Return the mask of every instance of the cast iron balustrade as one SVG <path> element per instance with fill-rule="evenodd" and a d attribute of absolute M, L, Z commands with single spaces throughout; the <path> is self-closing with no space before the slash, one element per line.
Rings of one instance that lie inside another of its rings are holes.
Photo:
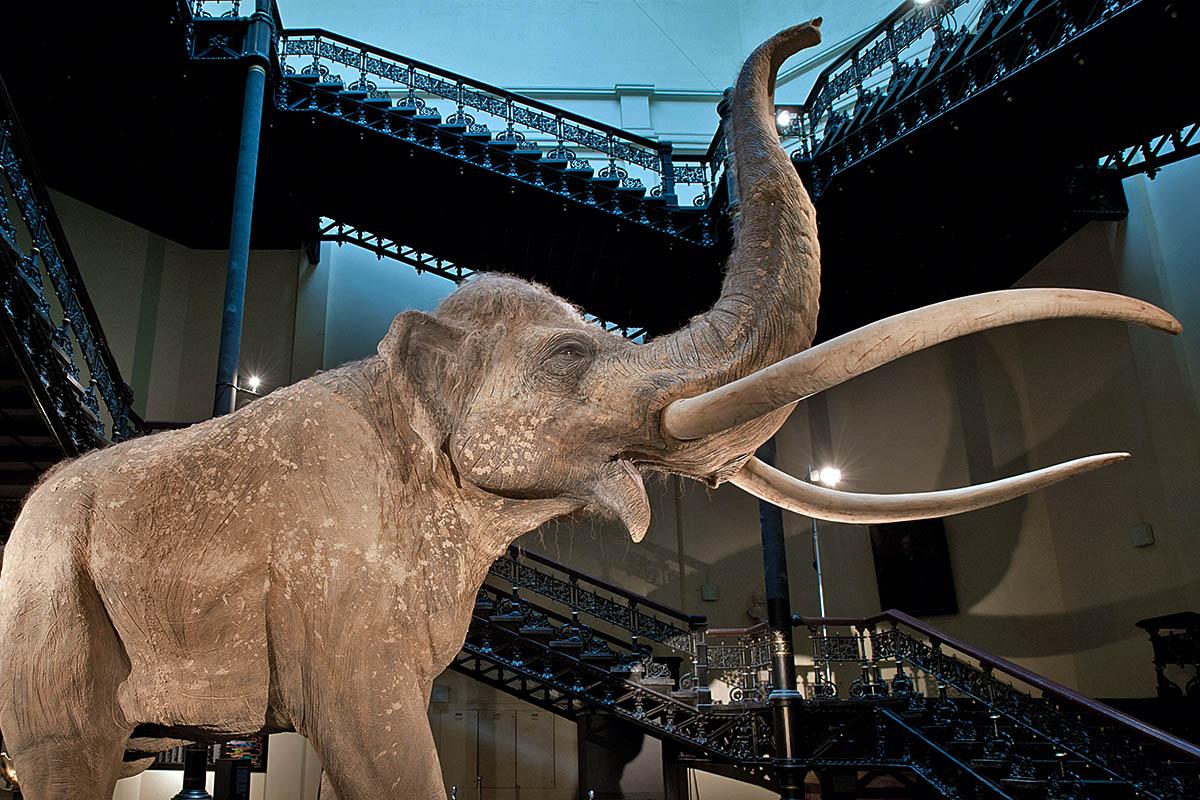
<path fill-rule="evenodd" d="M 1200 748 L 953 638 L 909 616 L 895 611 L 864 619 L 795 617 L 795 624 L 809 631 L 810 652 L 799 656 L 804 696 L 800 748 L 812 770 L 825 771 L 906 773 L 944 796 L 1033 797 L 1063 800 L 1098 797 L 1186 798 L 1200 796 Z M 535 554 L 513 549 L 496 563 L 478 600 L 471 632 L 453 668 L 570 719 L 584 709 L 610 712 L 682 747 L 686 764 L 768 786 L 774 745 L 766 699 L 769 693 L 769 632 L 765 625 L 725 630 Z"/>
<path fill-rule="evenodd" d="M 439 116 L 443 125 L 459 127 L 467 134 L 491 134 L 495 142 L 507 142 L 515 146 L 541 144 L 579 160 L 578 169 L 595 165 L 598 176 L 612 179 L 615 188 L 636 189 L 655 187 L 659 196 L 673 197 L 675 180 L 671 147 L 585 117 L 434 66 L 321 29 L 290 29 L 282 31 L 279 48 L 284 74 L 318 74 L 324 83 L 343 84 L 346 91 L 363 92 L 369 98 L 396 100 L 396 108 L 418 110 L 425 116 Z M 443 103 L 444 114 L 434 110 L 429 101 Z M 344 82 L 336 70 L 350 76 Z M 567 147 L 580 148 L 578 156 Z"/>
<path fill-rule="evenodd" d="M 953 25 L 952 11 L 967 0 L 946 0 L 922 6 L 904 4 L 824 71 L 784 135 L 801 139 L 792 157 L 809 172 L 809 190 L 819 196 L 835 176 L 950 113 L 978 95 L 993 90 L 1005 80 L 1073 44 L 1114 17 L 1135 7 L 1143 0 L 1106 0 L 1089 4 L 1056 0 L 983 0 L 974 28 Z"/>
<path fill-rule="evenodd" d="M 45 187 L 38 174 L 8 94 L 0 82 L 0 269 L 2 273 L 3 325 L 6 342 L 22 368 L 29 390 L 64 454 L 73 455 L 107 443 L 126 439 L 140 432 L 141 422 L 132 409 L 132 392 L 122 380 Z"/>
<path fill-rule="evenodd" d="M 513 546 L 489 568 L 489 578 L 507 582 L 513 592 L 524 590 L 535 594 L 577 616 L 582 615 L 592 621 L 629 634 L 627 647 L 637 652 L 645 640 L 660 645 L 673 656 L 682 657 L 689 662 L 690 672 L 681 672 L 678 688 L 683 692 L 698 692 L 698 703 L 708 704 L 708 650 L 705 638 L 706 620 L 705 616 L 688 614 L 537 554 Z"/>
<path fill-rule="evenodd" d="M 936 0 L 926 4 L 903 3 L 822 71 L 805 101 L 802 113 L 796 113 L 782 135 L 800 138 L 802 153 L 811 153 L 833 125 L 843 116 L 853 116 L 861 104 L 872 101 L 879 90 L 897 81 L 906 71 L 914 69 L 936 56 L 938 49 L 952 33 L 954 11 L 967 4 L 968 0 Z M 995 7 L 1011 5 L 1012 0 L 988 0 L 983 4 Z"/>
<path fill-rule="evenodd" d="M 282 29 L 275 47 L 281 76 L 275 102 L 281 110 L 321 113 L 426 148 L 697 244 L 715 243 L 710 214 L 687 213 L 694 207 L 707 207 L 723 183 L 727 150 L 720 128 L 704 156 L 674 155 L 670 143 L 654 141 L 521 95 L 322 29 Z M 1074 3 L 1057 0 L 941 0 L 919 5 L 907 0 L 823 69 L 802 105 L 777 108 L 790 116 L 780 134 L 805 174 L 810 192 L 819 197 L 837 175 L 947 114 L 1035 62 L 1062 49 L 1143 0 Z M 221 60 L 240 57 L 242 43 L 232 25 L 252 8 L 247 2 L 197 2 L 186 5 L 193 58 Z M 1186 128 L 1135 149 L 1146 157 L 1115 155 L 1108 160 L 1126 170 L 1136 163 L 1155 169 L 1153 156 L 1165 142 L 1184 154 L 1195 132 Z M 959 23 L 958 11 L 971 18 Z"/>

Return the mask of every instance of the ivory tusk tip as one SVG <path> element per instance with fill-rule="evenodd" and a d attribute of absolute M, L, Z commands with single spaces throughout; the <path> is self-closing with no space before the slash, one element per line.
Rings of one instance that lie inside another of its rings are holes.
<path fill-rule="evenodd" d="M 1150 306 L 1152 313 L 1140 320 L 1144 324 L 1155 329 L 1174 335 L 1182 333 L 1183 327 L 1179 320 L 1168 312 L 1155 306 Z"/>
<path fill-rule="evenodd" d="M 1074 463 L 1078 465 L 1080 471 L 1088 471 L 1124 461 L 1131 457 L 1130 452 L 1112 452 L 1083 457 L 1076 459 Z"/>

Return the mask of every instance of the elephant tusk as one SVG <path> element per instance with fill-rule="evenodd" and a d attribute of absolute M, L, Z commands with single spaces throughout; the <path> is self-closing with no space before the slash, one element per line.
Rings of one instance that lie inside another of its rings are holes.
<path fill-rule="evenodd" d="M 1110 453 L 1080 458 L 996 481 L 948 490 L 894 494 L 874 494 L 839 491 L 807 483 L 752 457 L 729 481 L 751 495 L 793 512 L 823 520 L 856 524 L 877 524 L 949 516 L 1001 503 L 1051 485 L 1073 476 L 1121 461 L 1129 457 L 1129 453 Z"/>
<path fill-rule="evenodd" d="M 1144 301 L 1105 292 L 1071 289 L 1032 288 L 997 291 L 949 300 L 889 317 L 865 326 L 784 359 L 744 377 L 697 396 L 674 401 L 662 411 L 662 430 L 677 440 L 697 439 L 748 422 L 902 357 L 964 335 L 1021 322 L 1065 318 L 1111 319 L 1144 325 L 1173 334 L 1181 333 L 1182 325 L 1166 311 Z"/>

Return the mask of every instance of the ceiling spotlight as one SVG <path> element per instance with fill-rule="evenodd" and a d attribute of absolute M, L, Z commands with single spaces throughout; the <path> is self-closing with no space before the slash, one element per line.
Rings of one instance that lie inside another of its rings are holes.
<path fill-rule="evenodd" d="M 255 392 L 261 387 L 261 377 L 253 375 L 248 378 L 247 385 L 250 391 Z"/>
<path fill-rule="evenodd" d="M 931 5 L 935 0 L 913 0 L 913 4 L 918 6 Z"/>
<path fill-rule="evenodd" d="M 829 487 L 834 487 L 840 482 L 842 475 L 840 469 L 833 467 L 824 467 L 817 471 L 818 478 L 818 482 Z"/>
<path fill-rule="evenodd" d="M 790 109 L 782 109 L 777 113 L 776 120 L 777 126 L 780 131 L 786 130 L 793 122 L 795 115 Z"/>

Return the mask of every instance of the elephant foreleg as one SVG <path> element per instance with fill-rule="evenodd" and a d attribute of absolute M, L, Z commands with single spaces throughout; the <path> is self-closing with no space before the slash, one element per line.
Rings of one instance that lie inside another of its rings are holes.
<path fill-rule="evenodd" d="M 394 686 L 381 691 L 379 686 L 360 686 L 353 680 L 323 696 L 312 729 L 304 732 L 314 744 L 325 772 L 322 779 L 321 800 L 397 800 L 401 798 L 416 800 L 446 800 L 440 766 L 426 711 L 425 693 L 414 680 L 394 672 Z"/>
<path fill-rule="evenodd" d="M 28 602 L 22 609 L 21 626 L 9 644 L 24 656 L 9 666 L 7 696 L 0 698 L 0 719 L 24 797 L 28 800 L 111 800 L 116 781 L 122 776 L 124 747 L 132 731 L 118 705 L 117 692 L 128 671 L 123 649 L 97 597 L 82 577 L 65 587 L 50 587 L 45 596 L 54 596 L 54 602 Z"/>

